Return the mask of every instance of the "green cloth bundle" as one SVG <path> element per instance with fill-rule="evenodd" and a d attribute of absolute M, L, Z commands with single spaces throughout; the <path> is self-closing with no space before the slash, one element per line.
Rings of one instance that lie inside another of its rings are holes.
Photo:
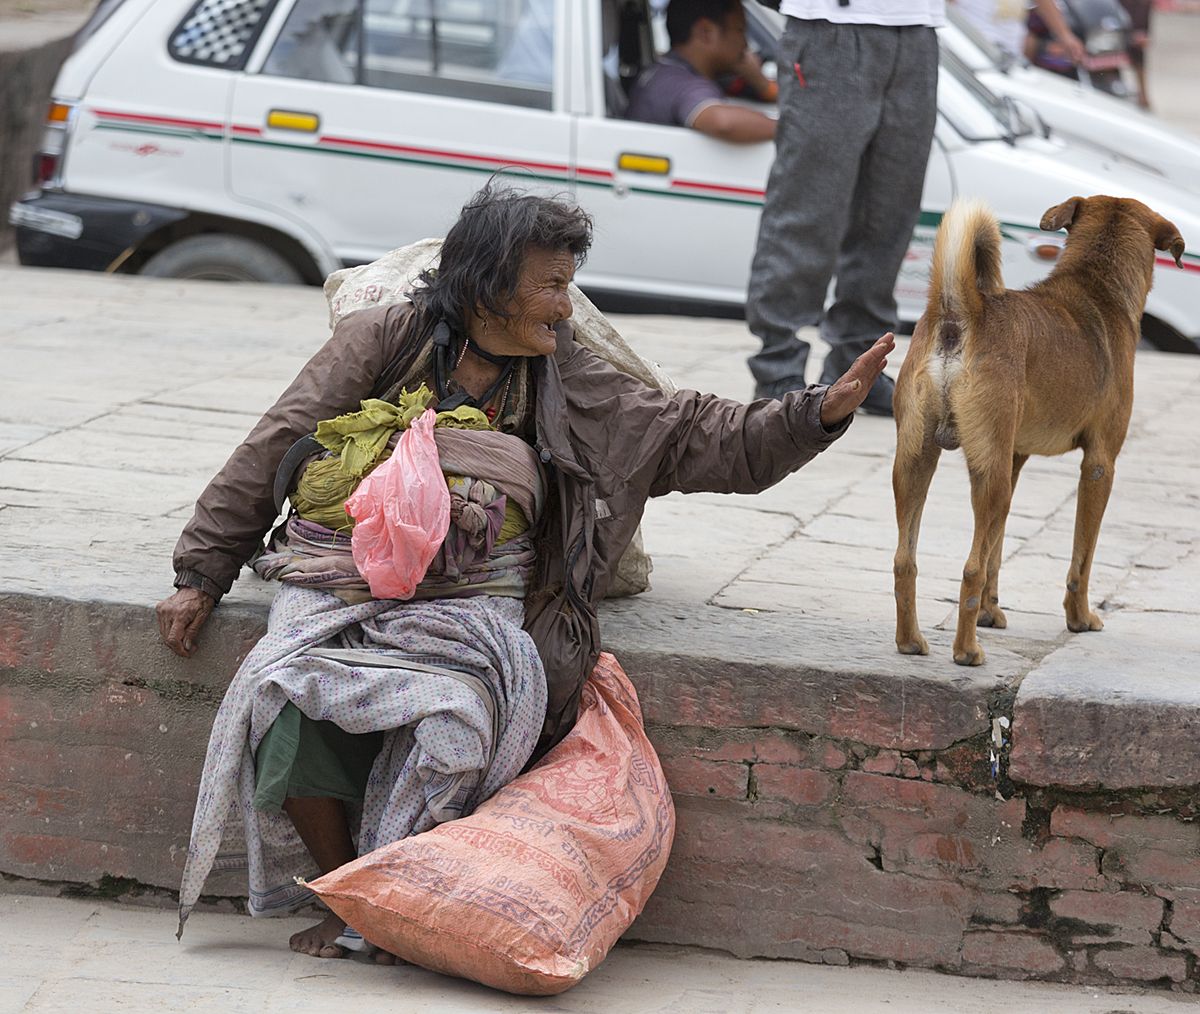
<path fill-rule="evenodd" d="M 356 522 L 344 509 L 345 500 L 353 493 L 364 476 L 390 455 L 387 444 L 394 433 L 408 428 L 432 403 L 434 395 L 423 383 L 414 393 L 402 389 L 395 404 L 377 399 L 361 401 L 361 410 L 318 423 L 315 439 L 335 456 L 313 461 L 304 470 L 290 499 L 300 517 L 334 531 L 350 531 Z M 452 411 L 437 414 L 435 426 L 474 430 L 489 430 L 493 428 L 484 412 L 476 408 L 462 406 Z"/>

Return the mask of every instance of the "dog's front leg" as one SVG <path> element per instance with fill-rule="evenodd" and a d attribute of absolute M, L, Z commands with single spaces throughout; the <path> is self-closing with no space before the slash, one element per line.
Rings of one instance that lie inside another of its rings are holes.
<path fill-rule="evenodd" d="M 897 447 L 892 476 L 898 531 L 898 545 L 894 560 L 894 588 L 897 614 L 896 641 L 898 652 L 906 654 L 928 654 L 928 643 L 920 632 L 916 607 L 917 566 L 915 557 L 922 514 L 930 483 L 939 461 L 941 450 L 934 438 L 937 415 L 930 410 L 922 411 L 920 397 L 911 393 L 917 382 L 902 370 L 894 401 L 897 430 Z"/>
<path fill-rule="evenodd" d="M 1072 632 L 1097 631 L 1103 629 L 1103 622 L 1089 606 L 1088 593 L 1090 574 L 1097 538 L 1112 486 L 1113 476 L 1113 456 L 1085 447 L 1078 490 L 1072 559 L 1066 580 L 1066 594 L 1063 602 L 1068 627 Z"/>
<path fill-rule="evenodd" d="M 893 469 L 893 483 L 898 529 L 898 545 L 894 560 L 894 586 L 897 614 L 896 642 L 898 651 L 905 654 L 928 654 L 928 643 L 919 630 L 916 606 L 916 588 L 917 566 L 915 557 L 921 518 L 930 483 L 940 456 L 940 449 L 930 438 L 918 449 L 903 454 L 904 438 L 899 441 Z"/>

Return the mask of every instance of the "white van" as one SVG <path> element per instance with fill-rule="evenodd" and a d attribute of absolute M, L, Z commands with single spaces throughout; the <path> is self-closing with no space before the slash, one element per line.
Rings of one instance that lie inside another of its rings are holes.
<path fill-rule="evenodd" d="M 744 300 L 773 144 L 730 145 L 687 129 L 627 121 L 621 117 L 626 86 L 654 57 L 653 17 L 648 0 L 103 0 L 57 80 L 40 163 L 40 190 L 12 207 L 21 263 L 157 275 L 318 283 L 335 268 L 367 262 L 400 245 L 445 232 L 466 199 L 495 171 L 574 197 L 596 217 L 596 242 L 578 281 L 603 307 L 738 315 Z M 983 198 L 1003 221 L 1005 281 L 1015 288 L 1045 275 L 1061 240 L 1038 231 L 1042 212 L 1074 194 L 1111 193 L 1140 199 L 1175 222 L 1185 238 L 1200 244 L 1200 198 L 1169 180 L 1038 132 L 987 90 L 961 60 L 943 54 L 938 119 L 919 225 L 896 288 L 902 319 L 915 320 L 923 308 L 934 229 L 954 195 Z M 1200 258 L 1186 255 L 1184 272 L 1165 256 L 1147 307 L 1146 336 L 1162 346 L 1193 349 L 1200 334 Z M 769 59 L 782 22 L 775 13 L 747 2 L 750 36 Z"/>

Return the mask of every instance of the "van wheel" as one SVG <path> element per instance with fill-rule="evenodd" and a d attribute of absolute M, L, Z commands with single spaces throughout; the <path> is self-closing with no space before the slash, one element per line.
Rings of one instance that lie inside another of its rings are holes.
<path fill-rule="evenodd" d="M 1144 342 L 1161 351 L 1187 353 L 1193 354 L 1200 353 L 1200 348 L 1194 340 L 1188 338 L 1166 323 L 1148 314 L 1143 314 L 1141 321 L 1141 337 Z"/>
<path fill-rule="evenodd" d="M 140 274 L 152 277 L 252 282 L 279 284 L 302 284 L 303 280 L 299 272 L 280 254 L 261 243 L 245 237 L 231 234 L 199 234 L 182 239 L 168 246 L 151 257 L 141 269 Z"/>

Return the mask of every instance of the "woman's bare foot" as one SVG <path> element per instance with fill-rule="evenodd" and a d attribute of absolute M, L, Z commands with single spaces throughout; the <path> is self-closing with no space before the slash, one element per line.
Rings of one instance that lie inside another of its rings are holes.
<path fill-rule="evenodd" d="M 374 953 L 374 959 L 377 964 L 384 965 L 397 965 L 408 964 L 404 960 L 391 953 L 381 949 L 376 949 Z"/>
<path fill-rule="evenodd" d="M 293 935 L 290 939 L 290 946 L 293 951 L 323 958 L 341 958 L 345 953 L 342 947 L 334 942 L 344 932 L 346 924 L 335 913 L 330 913 L 321 923 Z"/>

